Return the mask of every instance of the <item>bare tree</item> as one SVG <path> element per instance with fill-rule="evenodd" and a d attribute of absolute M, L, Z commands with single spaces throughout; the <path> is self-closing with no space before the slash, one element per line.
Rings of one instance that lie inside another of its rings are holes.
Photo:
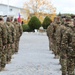
<path fill-rule="evenodd" d="M 24 9 L 28 11 L 29 9 L 29 12 L 35 13 L 40 12 L 45 12 L 52 13 L 56 12 L 56 8 L 52 6 L 54 5 L 50 4 L 52 3 L 47 0 L 30 0 L 29 2 L 25 2 L 24 5 Z"/>
<path fill-rule="evenodd" d="M 30 13 L 36 14 L 39 13 L 44 13 L 53 14 L 52 17 L 54 17 L 56 13 L 56 8 L 54 7 L 53 6 L 49 0 L 29 0 L 29 2 L 25 2 L 24 4 L 24 8 L 25 10 L 28 14 L 29 17 Z"/>

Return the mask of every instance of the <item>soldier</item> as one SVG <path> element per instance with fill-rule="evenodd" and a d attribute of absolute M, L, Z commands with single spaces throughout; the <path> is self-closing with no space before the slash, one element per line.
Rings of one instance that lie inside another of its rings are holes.
<path fill-rule="evenodd" d="M 13 44 L 11 46 L 12 52 L 12 56 L 15 52 L 15 48 L 16 36 L 16 29 L 13 21 L 13 17 L 10 17 L 11 21 L 10 21 L 12 25 L 13 31 L 12 29 L 13 33 L 12 36 L 13 40 Z"/>
<path fill-rule="evenodd" d="M 59 61 L 60 59 L 60 61 L 62 73 L 62 75 L 66 75 L 67 69 L 67 60 L 65 59 L 67 59 L 64 53 L 63 52 L 62 47 L 61 49 L 61 44 L 63 35 L 67 29 L 68 28 L 66 24 L 65 26 L 65 20 L 64 23 L 58 27 L 57 31 L 56 32 L 56 38 L 57 48 L 57 52 L 60 57 Z M 67 20 L 67 19 L 66 18 L 66 20 Z"/>
<path fill-rule="evenodd" d="M 75 61 L 74 63 L 75 53 L 74 51 L 75 47 L 74 49 L 75 45 L 75 27 L 73 23 L 70 18 L 69 16 L 66 21 L 66 24 L 68 27 L 64 33 L 63 33 L 61 45 L 62 57 L 64 60 L 64 66 L 66 66 L 64 69 L 64 71 L 62 71 L 62 75 L 66 75 L 66 74 L 68 70 L 68 75 L 74 75 L 74 67 Z"/>
<path fill-rule="evenodd" d="M 64 23 L 66 20 L 66 16 L 61 16 L 61 24 L 64 25 Z"/>
<path fill-rule="evenodd" d="M 56 32 L 58 28 L 61 24 L 60 19 L 61 18 L 57 17 L 54 22 L 53 27 L 53 44 L 54 48 L 53 46 L 54 49 L 53 49 L 55 56 L 55 58 L 58 58 L 57 48 L 56 37 Z"/>
<path fill-rule="evenodd" d="M 0 71 L 4 69 L 6 64 L 6 48 L 5 50 L 7 43 L 7 32 L 5 24 L 2 17 L 0 15 Z"/>
<path fill-rule="evenodd" d="M 17 53 L 19 49 L 19 44 L 20 38 L 22 34 L 23 30 L 21 25 L 19 24 L 17 19 L 15 17 L 14 21 L 14 25 L 16 29 L 16 36 L 15 49 L 15 53 Z"/>
<path fill-rule="evenodd" d="M 12 46 L 14 42 L 14 38 L 13 38 L 15 34 L 14 32 L 14 28 L 11 22 L 11 21 L 10 17 L 7 17 L 7 21 L 6 22 L 8 34 L 7 39 L 8 43 L 7 44 L 8 51 L 7 52 L 7 62 L 8 64 L 11 60 L 12 52 Z"/>
<path fill-rule="evenodd" d="M 52 29 L 52 24 L 50 24 L 47 28 L 47 30 L 46 30 L 49 42 L 49 50 L 52 50 L 51 45 L 52 41 L 51 43 L 52 36 L 53 35 L 51 35 L 53 30 Z"/>

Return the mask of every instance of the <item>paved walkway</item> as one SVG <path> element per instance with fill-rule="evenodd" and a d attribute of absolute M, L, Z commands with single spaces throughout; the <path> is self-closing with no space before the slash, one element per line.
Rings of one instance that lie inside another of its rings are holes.
<path fill-rule="evenodd" d="M 48 39 L 45 33 L 44 34 L 34 33 L 23 33 L 22 38 L 21 36 L 20 44 L 19 53 L 14 55 L 13 54 L 13 58 L 11 62 L 11 63 L 6 65 L 5 71 L 0 72 L 0 75 L 61 75 L 60 66 L 58 63 L 59 63 L 59 60 L 58 59 L 54 59 L 54 56 L 50 50 L 49 52 L 48 43 Z"/>

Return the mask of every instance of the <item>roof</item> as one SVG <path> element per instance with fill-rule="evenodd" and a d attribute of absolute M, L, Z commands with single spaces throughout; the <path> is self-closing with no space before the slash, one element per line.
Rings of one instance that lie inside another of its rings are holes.
<path fill-rule="evenodd" d="M 9 5 L 9 7 L 11 7 L 19 9 L 23 9 L 24 8 L 13 6 Z M 8 6 L 8 5 L 0 3 L 0 5 L 4 6 Z"/>

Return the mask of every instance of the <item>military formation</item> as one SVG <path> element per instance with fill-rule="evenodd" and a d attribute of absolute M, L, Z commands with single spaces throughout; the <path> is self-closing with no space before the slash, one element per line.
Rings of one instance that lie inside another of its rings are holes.
<path fill-rule="evenodd" d="M 49 49 L 52 50 L 53 54 L 54 52 L 55 57 L 53 58 L 58 58 L 60 63 L 59 64 L 61 65 L 61 69 L 60 70 L 62 71 L 62 75 L 75 75 L 75 16 L 73 17 L 69 16 L 65 16 L 61 17 L 62 16 L 59 16 L 55 17 L 54 21 L 48 26 L 47 30 L 47 34 L 49 41 Z"/>
<path fill-rule="evenodd" d="M 19 44 L 20 38 L 22 34 L 23 30 L 21 24 L 19 24 L 17 19 L 15 17 L 14 22 L 12 17 L 7 17 L 6 22 L 4 22 L 4 20 L 2 16 L 0 16 L 0 71 L 4 70 L 4 69 L 6 65 L 7 64 L 11 62 L 12 56 L 13 54 L 18 53 L 19 48 Z"/>

